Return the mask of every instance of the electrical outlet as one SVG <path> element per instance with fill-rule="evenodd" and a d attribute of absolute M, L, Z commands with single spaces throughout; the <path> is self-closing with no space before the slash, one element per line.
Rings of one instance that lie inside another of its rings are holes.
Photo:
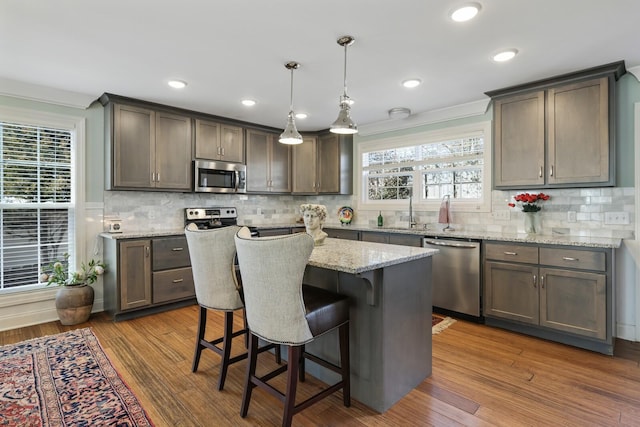
<path fill-rule="evenodd" d="M 575 211 L 568 211 L 567 214 L 567 221 L 570 222 L 576 222 L 577 220 L 577 212 Z"/>
<path fill-rule="evenodd" d="M 257 209 L 257 215 L 262 215 L 262 210 L 259 206 Z"/>
<path fill-rule="evenodd" d="M 610 225 L 626 225 L 630 223 L 630 217 L 628 212 L 605 212 L 605 218 L 604 223 Z"/>
<path fill-rule="evenodd" d="M 494 211 L 493 214 L 494 219 L 499 220 L 510 220 L 510 211 L 508 210 L 500 210 L 498 211 Z"/>

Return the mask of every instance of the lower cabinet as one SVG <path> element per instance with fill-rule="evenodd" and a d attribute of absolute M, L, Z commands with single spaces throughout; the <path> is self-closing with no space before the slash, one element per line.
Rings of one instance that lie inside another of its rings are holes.
<path fill-rule="evenodd" d="M 486 242 L 484 248 L 484 312 L 486 323 L 609 354 L 613 354 L 613 283 L 612 278 L 613 250 L 603 248 L 587 248 L 525 244 L 510 244 Z"/>
<path fill-rule="evenodd" d="M 350 240 L 360 240 L 360 231 L 356 230 L 347 229 L 341 228 L 326 228 L 322 230 L 327 233 L 329 238 L 334 238 Z"/>
<path fill-rule="evenodd" d="M 182 236 L 168 236 L 149 239 L 122 239 L 104 238 L 104 258 L 109 267 L 104 277 L 104 293 L 105 309 L 115 321 L 169 309 L 179 305 L 192 304 L 195 297 L 195 292 L 186 238 Z"/>

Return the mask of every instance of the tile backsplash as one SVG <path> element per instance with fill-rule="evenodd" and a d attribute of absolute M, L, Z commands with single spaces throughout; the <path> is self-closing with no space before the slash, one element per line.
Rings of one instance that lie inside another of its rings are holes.
<path fill-rule="evenodd" d="M 376 227 L 378 211 L 358 209 L 356 196 L 228 195 L 125 191 L 106 191 L 104 198 L 105 219 L 120 217 L 124 231 L 160 231 L 181 229 L 184 224 L 184 207 L 232 206 L 237 208 L 240 223 L 247 225 L 276 224 L 292 224 L 300 218 L 299 205 L 303 203 L 318 203 L 326 205 L 329 213 L 325 226 L 338 226 L 337 212 L 340 207 L 347 205 L 356 208 L 355 225 Z M 541 212 L 542 234 L 565 234 L 579 236 L 634 238 L 635 222 L 635 189 L 631 187 L 598 188 L 543 190 L 552 197 L 543 203 Z M 493 190 L 492 195 L 492 213 L 456 212 L 454 203 L 452 207 L 452 226 L 459 230 L 514 233 L 524 231 L 523 214 L 516 208 L 509 208 L 507 204 L 515 194 L 528 191 L 503 191 Z M 444 226 L 437 223 L 438 212 L 421 210 L 417 207 L 414 212 L 414 218 L 420 226 L 438 230 Z M 408 226 L 408 208 L 403 210 L 382 210 L 386 226 Z"/>

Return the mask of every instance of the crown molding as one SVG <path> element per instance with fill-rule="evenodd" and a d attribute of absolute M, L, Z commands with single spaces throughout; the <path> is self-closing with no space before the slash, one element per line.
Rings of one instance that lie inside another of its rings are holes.
<path fill-rule="evenodd" d="M 491 100 L 488 99 L 481 100 L 444 108 L 411 115 L 409 117 L 401 119 L 389 119 L 359 126 L 358 135 L 362 136 L 366 136 L 405 129 L 463 118 L 476 116 L 485 114 Z"/>
<path fill-rule="evenodd" d="M 31 84 L 11 79 L 4 78 L 0 78 L 0 95 L 8 96 L 33 101 L 41 102 L 68 107 L 84 109 L 87 108 L 99 97 L 82 93 L 63 90 L 40 85 Z"/>
<path fill-rule="evenodd" d="M 640 66 L 635 66 L 637 67 L 627 68 L 627 70 L 628 72 L 634 75 L 638 82 L 639 81 L 640 83 Z"/>

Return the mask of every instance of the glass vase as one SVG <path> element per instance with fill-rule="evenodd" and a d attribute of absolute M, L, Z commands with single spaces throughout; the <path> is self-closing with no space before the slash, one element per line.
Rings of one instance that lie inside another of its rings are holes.
<path fill-rule="evenodd" d="M 539 213 L 535 212 L 524 212 L 524 229 L 525 233 L 530 234 L 536 234 L 541 232 L 541 221 Z"/>

